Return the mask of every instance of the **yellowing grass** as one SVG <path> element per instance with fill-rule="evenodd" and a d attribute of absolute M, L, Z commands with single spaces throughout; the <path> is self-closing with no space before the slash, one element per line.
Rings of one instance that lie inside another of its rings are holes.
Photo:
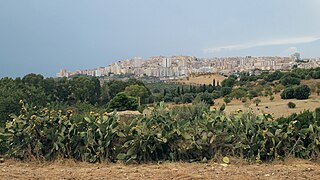
<path fill-rule="evenodd" d="M 288 116 L 293 113 L 297 113 L 301 112 L 305 110 L 309 110 L 313 111 L 315 108 L 320 107 L 320 96 L 315 95 L 317 94 L 313 94 L 306 100 L 298 100 L 294 99 L 286 100 L 281 99 L 279 94 L 276 94 L 274 100 L 272 101 L 269 100 L 269 97 L 257 97 L 262 100 L 258 107 L 253 103 L 253 99 L 251 102 L 248 99 L 247 105 L 239 100 L 233 100 L 226 106 L 225 111 L 228 114 L 232 113 L 240 109 L 244 111 L 249 111 L 251 108 L 255 113 L 259 114 L 266 113 L 274 114 L 273 115 L 275 118 Z M 215 106 L 221 106 L 223 102 L 224 103 L 222 98 L 218 98 L 220 99 L 215 100 Z M 287 102 L 292 102 L 296 104 L 296 108 L 292 109 L 288 108 L 287 104 L 289 103 Z"/>

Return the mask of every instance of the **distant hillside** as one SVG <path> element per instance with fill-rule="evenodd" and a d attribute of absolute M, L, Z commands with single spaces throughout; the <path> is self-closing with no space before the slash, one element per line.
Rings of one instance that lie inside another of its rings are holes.
<path fill-rule="evenodd" d="M 221 83 L 227 77 L 217 74 L 210 74 L 208 75 L 195 75 L 181 79 L 173 81 L 174 82 L 184 84 L 206 84 L 208 85 L 213 83 L 213 80 L 215 80 L 216 86 L 218 82 Z"/>

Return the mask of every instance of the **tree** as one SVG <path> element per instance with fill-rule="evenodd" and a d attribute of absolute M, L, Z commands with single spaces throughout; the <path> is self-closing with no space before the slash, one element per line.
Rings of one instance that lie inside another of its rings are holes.
<path fill-rule="evenodd" d="M 295 96 L 294 92 L 295 94 L 295 92 L 293 88 L 291 87 L 286 88 L 280 95 L 282 100 L 283 99 L 293 99 Z"/>
<path fill-rule="evenodd" d="M 220 92 L 216 90 L 215 90 L 211 93 L 213 98 L 214 99 L 218 99 L 220 96 Z"/>
<path fill-rule="evenodd" d="M 312 76 L 312 78 L 316 79 L 320 79 L 320 71 L 318 70 L 319 71 L 314 71 L 311 76 Z"/>
<path fill-rule="evenodd" d="M 168 102 L 173 102 L 173 98 L 174 98 L 173 94 L 169 93 L 165 93 L 167 94 L 163 97 L 163 101 Z"/>
<path fill-rule="evenodd" d="M 184 87 L 182 85 L 181 89 L 181 93 L 182 95 L 185 94 Z"/>
<path fill-rule="evenodd" d="M 276 95 L 277 93 L 281 92 L 281 89 L 282 91 L 285 87 L 281 84 L 279 84 L 275 86 L 273 90 L 273 91 Z"/>
<path fill-rule="evenodd" d="M 221 82 L 221 86 L 224 87 L 233 87 L 236 81 L 236 79 L 232 76 L 228 77 L 227 79 L 225 79 Z"/>
<path fill-rule="evenodd" d="M 175 104 L 179 104 L 181 102 L 181 98 L 179 97 L 174 97 L 174 100 Z"/>
<path fill-rule="evenodd" d="M 133 78 L 131 78 L 127 80 L 126 83 L 127 86 L 134 85 L 146 86 L 145 85 L 143 82 L 143 81 Z"/>
<path fill-rule="evenodd" d="M 218 81 L 217 80 L 217 85 L 215 86 L 219 87 L 220 86 L 220 82 Z"/>
<path fill-rule="evenodd" d="M 247 95 L 247 91 L 241 88 L 238 88 L 231 91 L 233 92 L 229 95 L 232 97 L 238 99 L 240 99 L 246 96 Z"/>
<path fill-rule="evenodd" d="M 140 85 L 134 84 L 136 85 L 131 85 L 126 87 L 124 91 L 128 96 L 139 97 L 142 99 L 147 97 L 148 95 L 148 91 L 146 87 Z"/>
<path fill-rule="evenodd" d="M 186 94 L 182 95 L 182 100 L 180 100 L 184 103 L 191 103 L 193 101 L 194 97 L 192 93 L 184 93 Z"/>
<path fill-rule="evenodd" d="M 13 113 L 18 114 L 20 109 L 21 109 L 21 105 L 19 105 L 19 100 L 24 98 L 24 94 L 21 88 L 18 88 L 19 84 L 18 86 L 15 81 L 11 78 L 4 78 L 0 79 L 0 127 L 5 125 L 5 121 L 9 118 L 9 114 Z"/>
<path fill-rule="evenodd" d="M 56 101 L 56 97 L 55 95 L 58 90 L 56 87 L 56 83 L 54 78 L 46 78 L 47 79 L 44 79 L 43 83 L 43 87 L 44 93 L 49 97 L 47 98 L 51 101 Z"/>
<path fill-rule="evenodd" d="M 77 101 L 82 102 L 89 102 L 93 105 L 98 102 L 100 97 L 101 91 L 100 83 L 99 80 L 95 77 L 80 76 L 73 78 L 70 83 L 72 92 L 72 96 L 77 103 Z"/>
<path fill-rule="evenodd" d="M 320 83 L 319 81 L 316 85 L 316 90 L 318 97 L 320 94 Z"/>
<path fill-rule="evenodd" d="M 203 92 L 205 93 L 200 93 L 196 96 L 200 96 L 201 101 L 205 102 L 205 103 L 210 105 L 214 105 L 214 102 L 211 94 L 207 92 Z"/>
<path fill-rule="evenodd" d="M 135 85 L 131 85 L 126 87 L 124 92 L 129 96 L 132 96 L 138 98 L 138 101 L 140 107 L 140 101 L 141 99 L 142 103 L 146 103 L 146 99 L 148 96 L 148 91 L 146 87 L 136 84 Z"/>
<path fill-rule="evenodd" d="M 181 94 L 180 88 L 181 87 L 177 86 L 176 93 L 179 97 Z"/>
<path fill-rule="evenodd" d="M 33 106 L 42 106 L 46 105 L 47 102 L 49 102 L 49 98 L 48 97 L 45 93 L 43 89 L 43 88 L 32 86 L 27 85 L 22 89 L 23 95 L 23 96 L 19 98 L 23 99 L 29 104 Z"/>
<path fill-rule="evenodd" d="M 113 110 L 118 110 L 122 111 L 127 110 L 136 110 L 138 106 L 138 104 L 137 99 L 131 96 L 126 95 L 124 92 L 120 92 L 110 101 L 109 108 Z"/>
<path fill-rule="evenodd" d="M 263 78 L 267 81 L 271 82 L 277 80 L 278 80 L 285 75 L 284 74 L 284 73 L 278 70 L 276 71 L 275 72 L 270 74 L 264 77 L 266 78 Z"/>
<path fill-rule="evenodd" d="M 281 84 L 285 86 L 292 85 L 299 85 L 300 83 L 300 79 L 295 77 L 287 76 L 288 77 L 283 77 L 280 81 Z"/>
<path fill-rule="evenodd" d="M 109 90 L 109 96 L 112 98 L 116 96 L 116 94 L 118 94 L 120 92 L 124 91 L 127 85 L 124 81 L 118 80 L 112 80 L 107 83 Z"/>
<path fill-rule="evenodd" d="M 108 103 L 110 99 L 108 86 L 106 85 L 108 84 L 104 83 L 101 88 L 100 106 L 101 105 L 107 104 L 107 101 Z"/>
<path fill-rule="evenodd" d="M 22 81 L 24 84 L 38 87 L 43 87 L 44 79 L 44 77 L 42 75 L 38 74 L 30 73 L 32 74 L 29 74 L 25 75 L 22 79 Z"/>
<path fill-rule="evenodd" d="M 231 93 L 232 89 L 231 87 L 222 87 L 220 90 L 220 95 L 223 97 Z"/>
<path fill-rule="evenodd" d="M 226 96 L 224 99 L 224 102 L 227 104 L 231 102 L 231 99 L 230 98 Z"/>
<path fill-rule="evenodd" d="M 71 89 L 71 85 L 69 80 L 65 77 L 64 78 L 60 78 L 56 83 L 56 87 L 57 91 L 55 91 L 55 96 L 57 100 L 58 101 L 62 102 L 66 102 L 70 100 L 72 91 Z"/>
<path fill-rule="evenodd" d="M 301 85 L 297 87 L 294 92 L 294 97 L 297 99 L 308 99 L 310 95 L 310 90 L 309 86 L 305 85 Z"/>
<path fill-rule="evenodd" d="M 154 88 L 152 92 L 155 93 L 160 93 L 161 92 L 160 89 L 156 88 Z"/>

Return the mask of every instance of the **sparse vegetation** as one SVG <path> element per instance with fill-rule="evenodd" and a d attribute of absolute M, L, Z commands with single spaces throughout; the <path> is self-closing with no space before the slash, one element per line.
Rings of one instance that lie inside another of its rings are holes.
<path fill-rule="evenodd" d="M 259 106 L 259 103 L 262 101 L 258 98 L 254 99 L 254 102 L 256 106 Z"/>

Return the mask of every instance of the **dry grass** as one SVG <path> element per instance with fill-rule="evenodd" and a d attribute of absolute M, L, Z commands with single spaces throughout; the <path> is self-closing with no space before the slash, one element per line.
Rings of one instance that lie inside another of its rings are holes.
<path fill-rule="evenodd" d="M 218 74 L 209 74 L 211 75 L 206 75 L 192 76 L 178 80 L 177 80 L 173 82 L 184 84 L 206 84 L 208 85 L 213 83 L 213 79 L 215 79 L 217 85 L 218 80 L 220 83 L 227 78 L 223 76 Z"/>
<path fill-rule="evenodd" d="M 281 99 L 279 94 L 276 94 L 274 100 L 272 101 L 269 100 L 269 97 L 257 97 L 262 100 L 258 107 L 253 102 L 248 100 L 248 101 L 247 105 L 239 100 L 232 100 L 226 107 L 225 112 L 228 114 L 232 113 L 240 109 L 244 111 L 248 111 L 252 109 L 253 111 L 254 112 L 258 114 L 267 113 L 273 114 L 275 118 L 288 116 L 293 113 L 298 113 L 307 110 L 313 111 L 315 108 L 320 107 L 320 96 L 315 95 L 317 94 L 313 94 L 306 100 L 298 100 L 294 99 L 286 100 Z M 218 98 L 220 99 L 215 100 L 215 106 L 219 106 L 223 104 L 223 98 Z M 292 109 L 288 108 L 287 104 L 289 103 L 287 102 L 292 102 L 296 104 L 296 108 Z"/>

